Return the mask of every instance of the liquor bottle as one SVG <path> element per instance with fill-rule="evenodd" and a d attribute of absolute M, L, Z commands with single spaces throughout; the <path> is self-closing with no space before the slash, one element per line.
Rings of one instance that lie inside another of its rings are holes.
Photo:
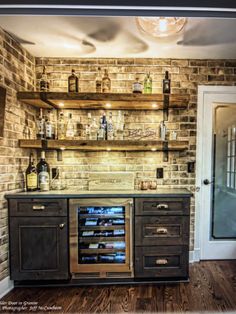
<path fill-rule="evenodd" d="M 94 117 L 93 120 L 91 124 L 90 133 L 90 138 L 88 139 L 93 140 L 97 140 L 97 136 L 98 128 L 96 121 L 96 120 Z"/>
<path fill-rule="evenodd" d="M 41 191 L 49 191 L 50 187 L 50 169 L 48 164 L 45 159 L 45 153 L 43 150 L 41 153 L 41 158 L 38 164 L 37 164 L 38 182 L 38 189 Z"/>
<path fill-rule="evenodd" d="M 124 136 L 124 116 L 120 110 L 118 112 L 117 122 L 116 129 L 116 136 L 117 140 L 123 140 Z"/>
<path fill-rule="evenodd" d="M 112 112 L 109 113 L 109 118 L 107 124 L 107 140 L 114 140 L 114 130 L 112 116 Z"/>
<path fill-rule="evenodd" d="M 107 121 L 105 112 L 104 111 L 102 118 L 102 125 L 104 129 L 104 134 L 105 138 L 103 139 L 107 140 Z"/>
<path fill-rule="evenodd" d="M 71 139 L 73 139 L 75 134 L 74 124 L 72 118 L 72 114 L 70 113 L 68 117 L 68 120 L 66 130 L 66 138 Z"/>
<path fill-rule="evenodd" d="M 163 80 L 163 93 L 166 94 L 170 94 L 170 92 L 171 86 L 170 88 L 171 82 L 169 78 L 169 74 L 167 70 L 165 73 L 165 78 Z"/>
<path fill-rule="evenodd" d="M 102 79 L 102 92 L 105 93 L 109 93 L 111 90 L 111 81 L 108 74 L 108 70 L 106 68 L 104 74 L 104 75 Z"/>
<path fill-rule="evenodd" d="M 49 83 L 47 79 L 46 68 L 47 67 L 43 66 L 43 70 L 42 75 L 40 81 L 40 91 L 44 92 L 48 92 L 49 90 Z"/>
<path fill-rule="evenodd" d="M 57 125 L 57 138 L 62 140 L 65 139 L 66 131 L 66 124 L 64 114 L 61 112 L 59 115 L 59 117 Z"/>
<path fill-rule="evenodd" d="M 103 124 L 103 116 L 101 116 L 100 119 L 100 123 L 97 135 L 97 140 L 105 140 L 105 130 Z"/>
<path fill-rule="evenodd" d="M 133 82 L 132 91 L 134 93 L 142 93 L 143 89 L 142 83 L 140 82 L 138 77 L 136 77 L 136 79 L 134 83 Z"/>
<path fill-rule="evenodd" d="M 102 91 L 102 74 L 101 69 L 99 66 L 98 69 L 96 80 L 95 82 L 96 86 L 96 93 L 101 93 Z"/>
<path fill-rule="evenodd" d="M 150 75 L 150 73 L 149 71 L 144 80 L 144 93 L 147 94 L 151 94 L 152 92 L 152 79 Z"/>
<path fill-rule="evenodd" d="M 48 115 L 45 120 L 45 135 L 46 139 L 53 139 L 55 134 L 53 130 L 53 126 L 51 120 L 51 115 L 49 111 L 48 114 Z"/>
<path fill-rule="evenodd" d="M 40 108 L 40 112 L 39 116 L 36 121 L 37 129 L 37 139 L 45 139 L 45 120 L 43 116 L 43 112 L 42 108 Z"/>
<path fill-rule="evenodd" d="M 38 181 L 38 177 L 36 167 L 35 167 L 32 153 L 30 153 L 29 162 L 29 164 L 26 170 L 26 190 L 29 191 L 36 191 L 37 189 Z"/>
<path fill-rule="evenodd" d="M 160 124 L 160 139 L 163 141 L 167 140 L 166 139 L 166 135 L 167 129 L 165 124 L 163 120 Z"/>
<path fill-rule="evenodd" d="M 76 70 L 72 69 L 71 74 L 68 78 L 68 92 L 78 92 L 79 90 L 79 80 L 77 76 L 75 75 L 75 71 Z"/>

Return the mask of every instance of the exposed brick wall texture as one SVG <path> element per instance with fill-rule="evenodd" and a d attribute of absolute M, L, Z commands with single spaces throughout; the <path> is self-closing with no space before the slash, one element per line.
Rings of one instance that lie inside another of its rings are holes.
<path fill-rule="evenodd" d="M 22 138 L 25 125 L 27 122 L 30 131 L 34 129 L 36 110 L 29 106 L 25 106 L 16 100 L 16 92 L 19 90 L 34 90 L 35 82 L 35 59 L 24 49 L 3 31 L 0 28 L 0 85 L 6 88 L 7 92 L 6 103 L 5 121 L 4 126 L 4 137 L 0 138 L 0 281 L 8 275 L 8 230 L 7 203 L 4 197 L 5 193 L 22 191 L 24 182 L 24 172 L 28 162 L 29 151 L 18 148 L 18 139 Z"/>
<path fill-rule="evenodd" d="M 187 188 L 194 193 L 195 183 L 195 175 L 187 172 L 187 161 L 195 160 L 196 154 L 196 125 L 197 103 L 197 85 L 236 85 L 236 60 L 200 60 L 170 59 L 82 59 L 36 58 L 36 77 L 38 86 L 42 70 L 42 65 L 46 65 L 51 91 L 67 91 L 67 79 L 73 67 L 80 76 L 80 92 L 95 92 L 95 81 L 97 68 L 108 69 L 109 74 L 112 81 L 112 92 L 131 92 L 132 84 L 137 74 L 142 81 L 149 70 L 153 80 L 153 93 L 162 93 L 162 82 L 165 71 L 169 71 L 171 78 L 172 93 L 189 94 L 190 98 L 188 110 L 171 110 L 167 127 L 169 131 L 176 130 L 179 140 L 187 140 L 189 143 L 187 152 L 174 152 L 170 154 L 168 162 L 163 162 L 163 156 L 161 152 L 91 152 L 63 151 L 63 162 L 57 162 L 55 151 L 47 153 L 47 158 L 50 164 L 59 167 L 62 179 L 70 189 L 88 190 L 89 173 L 94 172 L 125 171 L 134 173 L 135 181 L 135 188 L 139 187 L 139 182 L 144 179 L 156 179 L 156 167 L 164 167 L 164 178 L 158 180 L 158 186 L 169 187 Z M 140 128 L 144 130 L 148 128 L 158 129 L 163 116 L 161 111 L 124 111 L 126 128 Z M 87 124 L 87 110 L 65 110 L 65 114 L 72 112 L 75 122 L 80 117 L 83 125 Z M 191 249 L 193 249 L 194 241 L 194 198 L 192 198 L 191 209 Z M 103 111 L 91 111 L 92 115 L 98 119 Z M 116 111 L 112 114 L 116 116 Z"/>

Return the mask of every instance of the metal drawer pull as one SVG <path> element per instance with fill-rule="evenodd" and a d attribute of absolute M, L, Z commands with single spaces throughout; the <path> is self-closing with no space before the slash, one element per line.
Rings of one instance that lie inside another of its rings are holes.
<path fill-rule="evenodd" d="M 156 231 L 157 234 L 167 234 L 168 232 L 169 231 L 165 228 L 157 228 Z"/>
<path fill-rule="evenodd" d="M 158 209 L 164 209 L 162 210 L 167 209 L 169 208 L 168 204 L 159 204 L 155 207 Z"/>
<path fill-rule="evenodd" d="M 156 262 L 157 265 L 164 265 L 168 264 L 168 260 L 166 259 L 157 259 Z"/>
<path fill-rule="evenodd" d="M 45 208 L 45 206 L 43 205 L 33 205 L 32 209 L 33 207 L 33 210 L 38 211 L 44 210 Z"/>
<path fill-rule="evenodd" d="M 65 224 L 66 223 L 61 223 L 60 225 L 59 223 L 59 228 L 62 229 L 64 228 Z"/>

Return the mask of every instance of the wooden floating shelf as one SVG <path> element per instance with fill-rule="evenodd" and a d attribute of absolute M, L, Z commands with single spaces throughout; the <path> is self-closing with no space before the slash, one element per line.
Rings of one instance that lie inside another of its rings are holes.
<path fill-rule="evenodd" d="M 19 146 L 22 148 L 48 149 L 59 150 L 68 150 L 91 151 L 185 151 L 188 147 L 188 141 L 166 141 L 166 142 L 155 140 L 119 140 L 107 141 L 77 140 L 29 140 L 23 139 L 19 141 Z"/>
<path fill-rule="evenodd" d="M 53 108 L 58 109 L 107 109 L 152 110 L 161 110 L 165 109 L 164 103 L 168 101 L 168 108 L 186 109 L 189 101 L 189 95 L 163 94 L 148 94 L 116 93 L 78 93 L 56 92 L 18 92 L 17 95 L 18 100 L 30 105 L 41 108 L 49 109 Z"/>

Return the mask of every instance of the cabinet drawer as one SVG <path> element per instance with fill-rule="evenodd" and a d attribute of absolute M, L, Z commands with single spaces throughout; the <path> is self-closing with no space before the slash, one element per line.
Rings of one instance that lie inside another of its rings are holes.
<path fill-rule="evenodd" d="M 188 277 L 188 246 L 157 246 L 155 247 L 135 247 L 135 276 L 139 278 L 158 277 L 162 278 L 177 277 Z"/>
<path fill-rule="evenodd" d="M 67 214 L 67 200 L 65 199 L 13 199 L 9 200 L 9 210 L 10 216 L 66 216 Z"/>
<path fill-rule="evenodd" d="M 189 214 L 189 199 L 187 198 L 136 198 L 135 201 L 135 214 L 138 215 L 178 215 Z"/>
<path fill-rule="evenodd" d="M 157 216 L 153 217 L 145 216 L 141 217 L 139 216 L 135 218 L 135 245 L 139 246 L 146 245 L 180 245 L 184 244 L 188 245 L 189 239 L 189 216 Z"/>

